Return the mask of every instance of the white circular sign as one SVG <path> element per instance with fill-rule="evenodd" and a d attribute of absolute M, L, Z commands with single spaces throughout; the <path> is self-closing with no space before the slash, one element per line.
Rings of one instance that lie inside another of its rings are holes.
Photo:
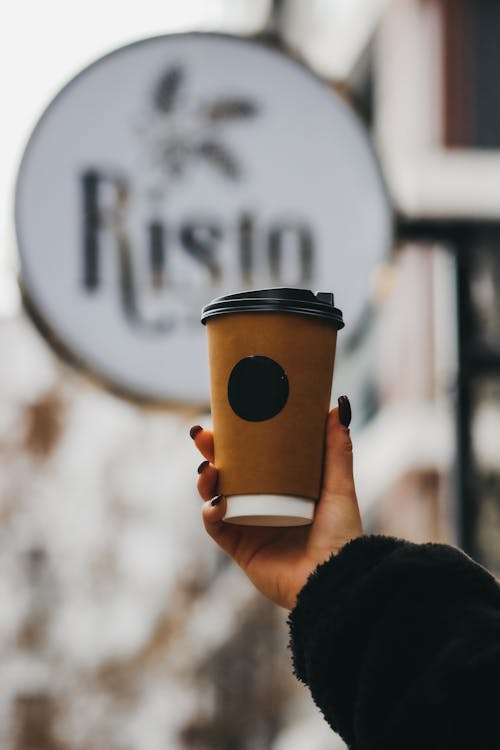
<path fill-rule="evenodd" d="M 30 308 L 66 352 L 111 385 L 137 397 L 168 402 L 207 403 L 208 381 L 204 328 L 199 323 L 200 308 L 217 295 L 259 287 L 288 286 L 332 291 L 348 327 L 354 324 L 367 298 L 371 274 L 391 243 L 391 214 L 381 175 L 366 133 L 347 105 L 306 69 L 282 53 L 255 42 L 214 34 L 184 34 L 148 39 L 114 51 L 81 72 L 53 100 L 35 128 L 22 161 L 17 187 L 16 216 L 23 285 Z"/>

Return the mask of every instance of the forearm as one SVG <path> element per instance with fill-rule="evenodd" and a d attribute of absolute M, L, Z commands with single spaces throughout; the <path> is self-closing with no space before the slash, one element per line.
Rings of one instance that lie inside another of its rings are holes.
<path fill-rule="evenodd" d="M 345 546 L 339 554 L 317 569 L 299 595 L 297 606 L 290 615 L 291 644 L 296 674 L 307 685 L 330 725 L 343 736 L 352 748 L 396 750 L 436 746 L 440 748 L 500 747 L 500 728 L 495 724 L 499 714 L 500 678 L 500 587 L 489 574 L 460 552 L 445 545 L 415 545 L 388 537 L 362 537 Z M 477 744 L 478 735 L 488 724 L 489 740 Z"/>

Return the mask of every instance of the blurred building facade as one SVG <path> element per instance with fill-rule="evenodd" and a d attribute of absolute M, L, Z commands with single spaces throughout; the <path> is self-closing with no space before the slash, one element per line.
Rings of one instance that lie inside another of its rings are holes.
<path fill-rule="evenodd" d="M 374 124 L 377 143 L 397 211 L 399 243 L 405 253 L 412 253 L 418 239 L 422 263 L 428 252 L 448 255 L 447 272 L 438 263 L 428 280 L 427 289 L 435 289 L 435 306 L 441 324 L 430 326 L 430 340 L 440 337 L 435 354 L 442 363 L 433 380 L 436 402 L 447 403 L 456 447 L 444 462 L 445 447 L 435 446 L 435 468 L 449 490 L 447 502 L 447 538 L 461 545 L 475 557 L 498 573 L 499 527 L 491 490 L 499 471 L 500 449 L 496 449 L 497 408 L 494 393 L 499 370 L 500 331 L 498 325 L 498 266 L 500 162 L 500 102 L 495 82 L 499 63 L 496 39 L 500 20 L 498 6 L 493 2 L 455 3 L 444 0 L 407 0 L 389 5 L 378 29 L 375 56 L 376 98 Z M 429 425 L 429 442 L 438 433 Z M 445 275 L 449 278 L 447 294 L 442 287 Z"/>

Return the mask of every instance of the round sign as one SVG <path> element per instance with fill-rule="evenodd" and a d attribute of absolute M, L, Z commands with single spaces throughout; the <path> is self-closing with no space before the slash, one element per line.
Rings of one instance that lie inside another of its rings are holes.
<path fill-rule="evenodd" d="M 345 103 L 302 66 L 284 54 L 255 42 L 213 34 L 181 34 L 151 38 L 117 50 L 82 71 L 53 100 L 37 125 L 22 160 L 17 187 L 16 222 L 21 259 L 21 277 L 29 307 L 66 353 L 113 386 L 136 397 L 166 402 L 205 403 L 209 399 L 204 327 L 199 322 L 200 310 L 211 298 L 245 289 L 284 286 L 332 291 L 349 329 L 357 319 L 366 300 L 373 270 L 390 245 L 391 214 L 380 171 L 364 129 Z"/>

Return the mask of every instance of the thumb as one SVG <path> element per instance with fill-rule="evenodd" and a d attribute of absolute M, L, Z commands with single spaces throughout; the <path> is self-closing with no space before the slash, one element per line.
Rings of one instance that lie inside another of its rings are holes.
<path fill-rule="evenodd" d="M 349 400 L 344 396 L 339 399 L 339 407 L 333 408 L 328 417 L 326 431 L 324 469 L 322 487 L 311 530 L 310 547 L 321 555 L 327 551 L 332 552 L 336 551 L 352 538 L 363 535 L 362 525 L 356 495 L 353 473 L 353 459 L 352 444 L 349 432 L 350 410 Z"/>
<path fill-rule="evenodd" d="M 346 496 L 355 496 L 355 489 L 353 471 L 353 451 L 349 428 L 351 413 L 350 404 L 347 396 L 341 396 L 338 400 L 339 406 L 333 409 L 329 414 L 326 427 L 324 467 L 323 479 L 321 495 L 333 496 L 337 495 Z"/>

